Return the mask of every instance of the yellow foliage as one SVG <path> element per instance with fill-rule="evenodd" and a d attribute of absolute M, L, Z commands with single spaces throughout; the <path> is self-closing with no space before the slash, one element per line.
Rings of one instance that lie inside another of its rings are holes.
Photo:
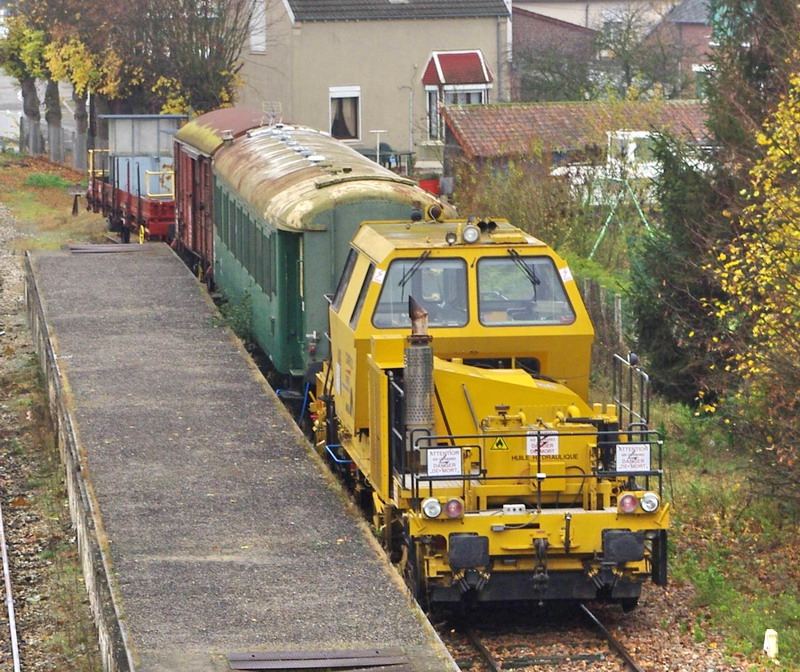
<path fill-rule="evenodd" d="M 78 94 L 83 95 L 96 84 L 100 76 L 100 72 L 94 55 L 84 43 L 75 37 L 65 42 L 51 42 L 45 47 L 44 54 L 47 66 L 53 77 L 60 80 L 69 80 Z"/>
<path fill-rule="evenodd" d="M 775 378 L 785 375 L 790 366 L 795 377 L 800 371 L 800 340 L 797 336 L 800 322 L 800 184 L 797 179 L 797 158 L 800 154 L 800 73 L 791 76 L 789 92 L 755 137 L 755 141 L 764 151 L 763 158 L 755 163 L 750 172 L 750 187 L 739 194 L 747 199 L 748 205 L 739 216 L 739 230 L 744 232 L 725 249 L 718 252 L 714 272 L 727 298 L 714 302 L 713 311 L 732 331 L 744 329 L 747 345 L 746 352 L 732 356 L 726 369 L 737 372 L 747 384 L 748 394 L 758 396 L 759 392 L 774 387 Z M 800 63 L 800 54 L 794 58 Z"/>

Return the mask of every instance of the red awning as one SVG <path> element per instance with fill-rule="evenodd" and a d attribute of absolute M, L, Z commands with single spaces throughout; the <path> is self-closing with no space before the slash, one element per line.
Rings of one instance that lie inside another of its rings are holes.
<path fill-rule="evenodd" d="M 472 51 L 444 52 L 434 52 L 426 67 L 422 80 L 424 85 L 436 86 L 441 85 L 476 84 L 488 84 L 493 82 L 493 77 L 480 50 L 470 50 Z"/>

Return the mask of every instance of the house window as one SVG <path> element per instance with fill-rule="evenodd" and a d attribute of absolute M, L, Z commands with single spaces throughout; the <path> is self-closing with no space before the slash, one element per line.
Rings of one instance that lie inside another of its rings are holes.
<path fill-rule="evenodd" d="M 483 104 L 488 103 L 488 86 L 474 85 L 463 85 L 459 87 L 445 85 L 441 87 L 426 87 L 428 104 L 428 125 L 429 139 L 435 141 L 443 140 L 444 132 L 443 123 L 439 109 L 439 102 L 441 99 L 444 105 L 460 105 Z"/>
<path fill-rule="evenodd" d="M 251 53 L 265 53 L 267 49 L 267 27 L 266 4 L 266 0 L 252 0 L 251 5 L 250 30 L 250 49 Z"/>
<path fill-rule="evenodd" d="M 334 138 L 346 140 L 356 140 L 360 138 L 360 87 L 356 86 L 348 87 L 330 87 L 329 91 L 330 107 L 330 132 Z"/>
<path fill-rule="evenodd" d="M 442 125 L 442 121 L 438 106 L 439 96 L 438 89 L 434 88 L 427 91 L 428 105 L 428 131 L 429 139 L 434 140 L 438 140 L 442 139 L 442 135 L 440 129 Z"/>

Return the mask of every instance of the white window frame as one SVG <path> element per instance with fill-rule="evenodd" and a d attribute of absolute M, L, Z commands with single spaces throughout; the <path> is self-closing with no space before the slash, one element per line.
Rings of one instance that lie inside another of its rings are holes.
<path fill-rule="evenodd" d="M 257 54 L 262 54 L 267 52 L 267 0 L 251 0 L 251 14 L 249 38 L 249 43 L 250 53 Z"/>
<path fill-rule="evenodd" d="M 446 98 L 448 93 L 480 93 L 480 102 L 467 104 L 487 104 L 489 100 L 489 92 L 492 88 L 492 83 L 473 83 L 473 84 L 443 85 L 425 85 L 428 121 L 427 128 L 429 142 L 440 143 L 444 141 L 444 125 L 439 108 L 443 94 Z M 435 97 L 435 118 L 432 114 L 431 100 Z M 430 96 L 434 92 L 435 96 Z"/>
<path fill-rule="evenodd" d="M 329 101 L 328 105 L 329 115 L 328 128 L 331 132 L 332 137 L 336 137 L 333 133 L 333 128 L 334 117 L 332 109 L 334 101 L 338 99 L 356 99 L 356 117 L 355 122 L 357 126 L 355 137 L 339 138 L 346 142 L 360 142 L 362 137 L 361 104 L 361 86 L 333 86 L 329 88 Z"/>

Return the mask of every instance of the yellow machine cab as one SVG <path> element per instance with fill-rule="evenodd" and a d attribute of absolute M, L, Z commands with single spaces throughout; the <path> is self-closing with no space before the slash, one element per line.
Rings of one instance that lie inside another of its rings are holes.
<path fill-rule="evenodd" d="M 542 241 L 503 220 L 421 221 L 365 222 L 358 231 L 330 309 L 331 359 L 317 376 L 316 427 L 318 444 L 371 500 L 375 524 L 415 593 L 432 602 L 515 600 L 608 600 L 635 607 L 644 580 L 666 583 L 666 536 L 670 507 L 662 500 L 661 439 L 648 426 L 648 378 L 633 361 L 616 357 L 614 399 L 608 404 L 588 403 L 593 328 L 568 264 Z"/>

